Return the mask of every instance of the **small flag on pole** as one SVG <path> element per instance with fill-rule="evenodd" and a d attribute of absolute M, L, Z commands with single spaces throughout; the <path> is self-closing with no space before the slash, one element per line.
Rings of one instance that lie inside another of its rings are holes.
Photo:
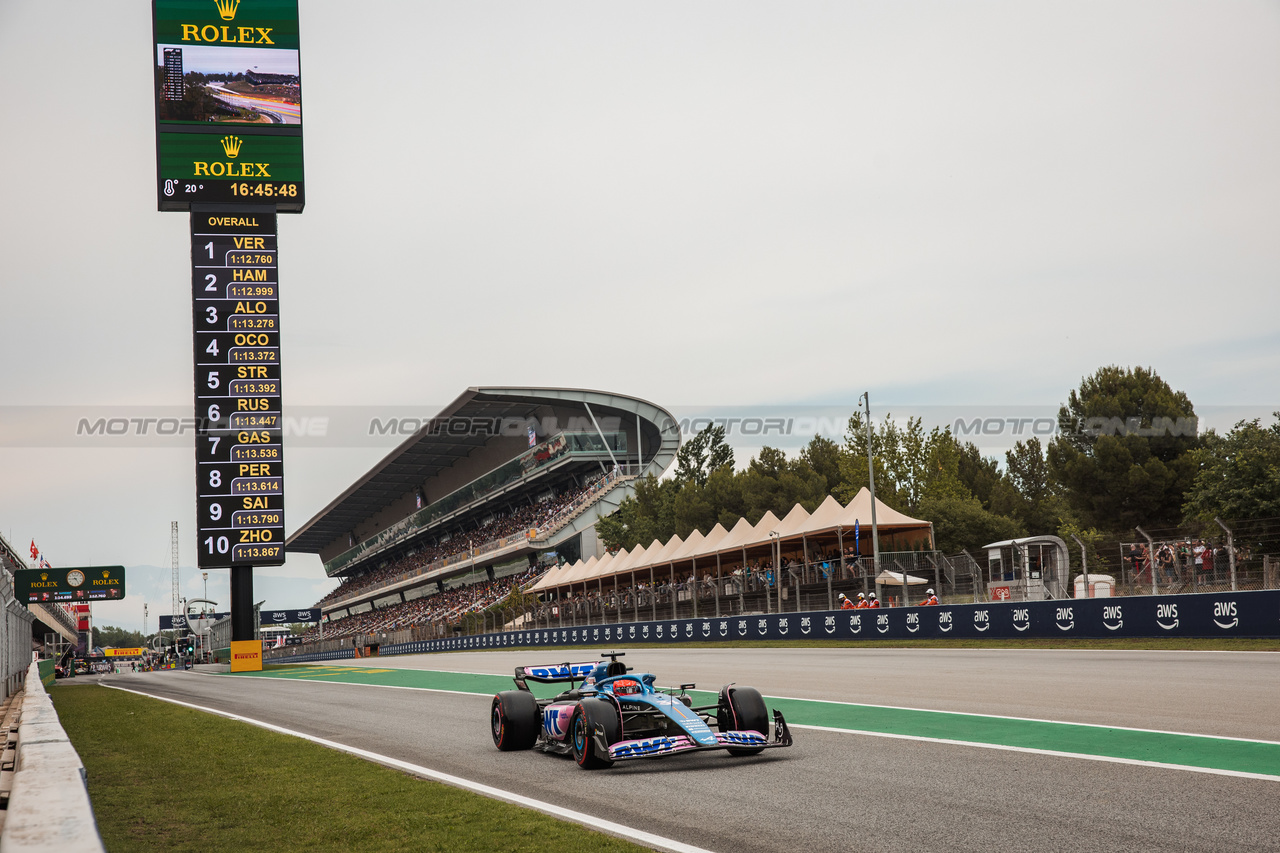
<path fill-rule="evenodd" d="M 37 559 L 39 556 L 39 550 L 32 539 L 30 547 L 30 551 L 32 559 Z"/>

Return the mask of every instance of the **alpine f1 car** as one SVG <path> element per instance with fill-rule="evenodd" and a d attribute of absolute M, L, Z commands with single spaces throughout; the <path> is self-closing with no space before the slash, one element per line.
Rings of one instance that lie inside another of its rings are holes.
<path fill-rule="evenodd" d="M 773 741 L 769 741 L 769 713 L 758 690 L 729 684 L 721 688 L 716 705 L 694 706 L 686 692 L 697 685 L 681 684 L 678 693 L 657 689 L 653 673 L 634 673 L 618 660 L 624 653 L 610 653 L 608 660 L 515 668 L 516 689 L 496 693 L 491 706 L 492 737 L 499 751 L 538 749 L 554 754 L 570 754 L 585 770 L 611 766 L 615 761 L 662 757 L 685 752 L 722 749 L 735 756 L 753 756 L 766 749 L 792 746 L 792 738 L 781 712 L 773 710 Z M 569 689 L 550 699 L 537 699 L 527 686 L 530 681 L 542 683 L 568 683 Z"/>

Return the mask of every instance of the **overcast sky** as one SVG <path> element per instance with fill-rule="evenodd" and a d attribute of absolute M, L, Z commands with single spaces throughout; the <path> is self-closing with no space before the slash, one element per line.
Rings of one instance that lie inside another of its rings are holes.
<path fill-rule="evenodd" d="M 300 59 L 306 112 L 306 212 L 279 220 L 284 413 L 396 411 L 432 415 L 470 385 L 573 386 L 619 391 L 688 414 L 716 409 L 846 417 L 868 390 L 876 412 L 932 411 L 941 424 L 991 411 L 1051 416 L 1082 377 L 1107 364 L 1151 366 L 1219 427 L 1280 408 L 1280 5 L 1270 0 L 1054 2 L 460 2 L 304 0 Z M 186 441 L 77 439 L 81 413 L 192 412 L 192 365 L 188 215 L 156 212 L 150 3 L 7 0 L 0 2 L 0 78 L 5 81 L 0 218 L 0 466 L 0 532 L 22 553 L 33 538 L 55 566 L 122 564 L 132 569 L 126 601 L 97 606 L 96 622 L 142 628 L 142 606 L 167 614 L 170 521 L 180 522 L 183 596 L 196 596 L 193 452 Z M 287 522 L 290 532 L 315 514 L 394 445 L 324 434 L 286 447 Z M 331 586 L 316 557 L 305 554 L 255 574 L 255 591 L 273 608 L 309 606 Z M 208 597 L 229 604 L 227 571 L 210 575 Z M 736 435 L 741 466 L 763 440 Z"/>

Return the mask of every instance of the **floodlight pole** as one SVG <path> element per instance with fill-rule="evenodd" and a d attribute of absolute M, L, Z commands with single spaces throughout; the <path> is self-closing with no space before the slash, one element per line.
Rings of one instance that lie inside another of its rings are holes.
<path fill-rule="evenodd" d="M 1146 533 L 1141 527 L 1135 527 L 1136 531 L 1147 540 L 1148 546 L 1148 556 L 1147 560 L 1149 568 L 1151 572 L 1152 586 L 1152 595 L 1158 595 L 1158 590 L 1157 573 L 1155 563 L 1155 559 L 1154 544 L 1151 536 Z"/>
<path fill-rule="evenodd" d="M 775 531 L 770 531 L 769 536 L 772 540 L 771 545 L 771 554 L 773 565 L 773 579 L 778 589 L 778 612 L 781 612 L 781 582 L 779 534 Z M 771 593 L 766 583 L 766 612 L 769 612 L 769 603 L 771 600 Z"/>
<path fill-rule="evenodd" d="M 1236 559 L 1232 530 L 1223 523 L 1220 518 L 1216 517 L 1213 520 L 1223 529 L 1227 536 L 1227 546 L 1228 552 L 1231 583 L 1231 588 L 1233 592 L 1237 591 L 1237 582 Z M 1217 565 L 1215 560 L 1215 576 L 1217 572 Z"/>
<path fill-rule="evenodd" d="M 842 525 L 837 525 L 838 547 L 840 556 L 839 563 L 839 571 L 843 582 L 844 579 L 845 567 L 845 557 L 843 543 L 843 530 Z M 832 581 L 833 570 L 828 566 L 827 577 L 828 609 L 835 609 L 833 593 L 833 579 Z"/>
<path fill-rule="evenodd" d="M 1089 583 L 1089 577 L 1087 565 L 1087 552 L 1085 544 L 1078 535 L 1072 533 L 1072 538 L 1081 549 L 1083 582 L 1084 588 L 1084 598 L 1092 598 Z"/>
<path fill-rule="evenodd" d="M 869 482 L 869 489 L 871 500 L 871 513 L 873 544 L 873 576 L 876 580 L 877 589 L 879 587 L 880 560 L 879 551 L 878 528 L 876 518 L 876 505 L 872 440 L 871 416 L 869 406 L 869 392 L 864 392 L 861 399 L 865 407 Z M 906 583 L 904 570 L 903 577 L 903 604 L 906 605 Z"/>

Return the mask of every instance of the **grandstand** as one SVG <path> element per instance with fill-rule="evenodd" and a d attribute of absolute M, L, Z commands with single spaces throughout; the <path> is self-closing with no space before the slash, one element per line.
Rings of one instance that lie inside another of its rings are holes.
<path fill-rule="evenodd" d="M 508 594 L 513 584 L 530 584 L 545 566 L 601 554 L 594 530 L 596 520 L 614 511 L 643 475 L 660 475 L 674 462 L 681 436 L 670 413 L 644 400 L 608 392 L 559 388 L 470 388 L 436 416 L 417 425 L 407 439 L 286 540 L 288 551 L 319 554 L 329 576 L 341 579 L 340 586 L 320 602 L 324 638 L 393 630 L 450 619 L 481 609 Z M 375 422 L 370 431 L 389 427 Z"/>

